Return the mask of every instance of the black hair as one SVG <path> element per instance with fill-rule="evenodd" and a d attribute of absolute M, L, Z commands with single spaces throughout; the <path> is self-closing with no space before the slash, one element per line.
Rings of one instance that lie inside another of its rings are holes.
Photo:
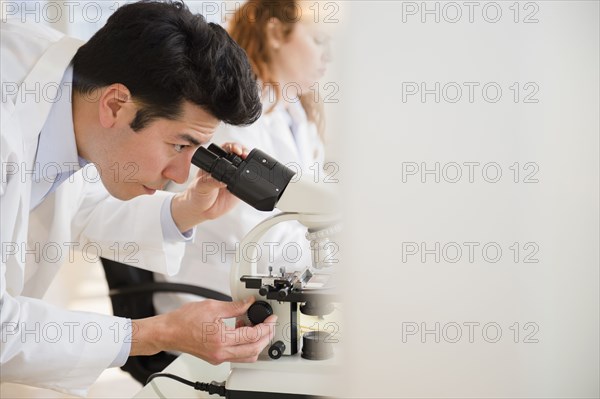
<path fill-rule="evenodd" d="M 218 119 L 233 125 L 248 125 L 257 120 L 262 110 L 256 79 L 245 53 L 218 24 L 208 23 L 201 14 L 192 14 L 185 4 L 179 1 L 143 1 L 121 6 L 90 40 L 78 50 L 73 60 L 74 75 L 73 86 L 78 93 L 88 94 L 97 89 L 116 83 L 124 84 L 131 92 L 133 100 L 142 104 L 131 124 L 132 129 L 139 130 L 156 118 L 176 119 L 181 115 L 183 101 L 188 101 L 201 107 Z"/>

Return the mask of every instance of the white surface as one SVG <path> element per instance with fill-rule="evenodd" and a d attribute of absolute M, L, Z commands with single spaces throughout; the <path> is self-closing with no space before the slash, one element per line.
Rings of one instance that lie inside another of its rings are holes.
<path fill-rule="evenodd" d="M 333 358 L 325 360 L 307 360 L 298 355 L 283 357 L 275 361 L 268 360 L 251 364 L 237 364 L 232 370 L 227 382 L 227 388 L 235 391 L 268 392 L 282 392 L 293 394 L 333 397 L 337 397 L 340 389 L 332 382 L 340 368 L 340 356 L 337 352 Z"/>

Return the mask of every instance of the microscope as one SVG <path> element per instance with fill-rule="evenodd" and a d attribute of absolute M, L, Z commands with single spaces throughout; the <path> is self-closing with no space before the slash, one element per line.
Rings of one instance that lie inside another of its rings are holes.
<path fill-rule="evenodd" d="M 192 163 L 209 173 L 217 180 L 224 182 L 231 193 L 258 210 L 271 211 L 276 207 L 283 212 L 262 221 L 245 236 L 239 248 L 247 248 L 244 256 L 236 256 L 231 272 L 231 291 L 234 301 L 254 296 L 256 300 L 247 311 L 247 322 L 253 325 L 261 323 L 273 313 L 278 316 L 272 340 L 255 363 L 232 363 L 229 376 L 225 384 L 228 398 L 303 398 L 330 397 L 335 395 L 335 384 L 332 380 L 339 364 L 334 347 L 339 338 L 325 329 L 314 330 L 301 334 L 300 314 L 322 317 L 333 312 L 335 302 L 339 302 L 331 266 L 336 263 L 335 254 L 339 249 L 333 238 L 340 229 L 334 193 L 330 185 L 316 183 L 310 179 L 294 179 L 295 172 L 258 149 L 253 149 L 245 159 L 212 144 L 207 148 L 201 146 L 193 156 Z M 306 238 L 310 241 L 312 265 L 298 271 L 288 272 L 282 269 L 275 273 L 270 266 L 268 275 L 257 273 L 257 243 L 269 229 L 278 224 L 295 219 L 307 228 Z"/>

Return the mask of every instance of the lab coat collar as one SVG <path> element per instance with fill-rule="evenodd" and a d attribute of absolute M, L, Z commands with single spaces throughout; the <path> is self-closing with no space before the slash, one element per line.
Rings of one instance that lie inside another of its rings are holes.
<path fill-rule="evenodd" d="M 36 155 L 35 166 L 35 177 L 53 180 L 57 175 L 64 173 L 73 173 L 89 162 L 79 157 L 77 151 L 73 121 L 72 104 L 72 94 L 73 68 L 71 64 L 65 72 L 59 87 L 60 92 L 56 95 L 56 100 L 52 106 L 47 119 L 41 131 Z"/>
<path fill-rule="evenodd" d="M 263 82 L 259 81 L 260 90 L 262 94 L 261 96 L 262 110 L 265 115 L 270 109 L 272 113 L 288 114 L 293 125 L 302 125 L 307 123 L 307 114 L 302 106 L 299 97 L 297 100 L 281 98 L 277 101 L 273 87 L 265 88 Z"/>

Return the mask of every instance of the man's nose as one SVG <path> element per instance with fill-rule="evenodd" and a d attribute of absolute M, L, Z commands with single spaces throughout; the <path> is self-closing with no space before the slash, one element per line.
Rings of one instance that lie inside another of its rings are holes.
<path fill-rule="evenodd" d="M 192 154 L 188 156 L 190 157 L 182 156 L 179 157 L 168 165 L 163 174 L 166 178 L 178 184 L 184 184 L 187 180 L 189 175 L 191 163 Z"/>

